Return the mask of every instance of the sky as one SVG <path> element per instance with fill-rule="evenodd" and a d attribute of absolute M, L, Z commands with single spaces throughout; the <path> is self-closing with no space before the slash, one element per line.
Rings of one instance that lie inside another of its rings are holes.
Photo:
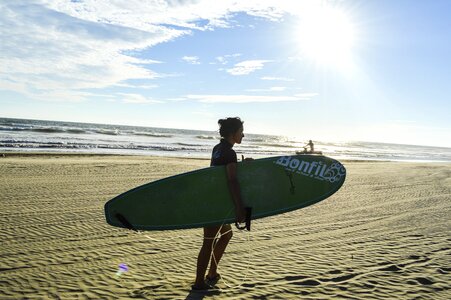
<path fill-rule="evenodd" d="M 0 0 L 0 117 L 23 118 L 217 131 L 218 118 L 239 116 L 244 122 L 245 132 L 277 135 L 324 141 L 366 141 L 451 147 L 451 0 L 367 0 L 363 1 L 279 0 L 271 1 L 145 0 L 90 0 L 82 1 L 44 0 L 14 1 Z"/>

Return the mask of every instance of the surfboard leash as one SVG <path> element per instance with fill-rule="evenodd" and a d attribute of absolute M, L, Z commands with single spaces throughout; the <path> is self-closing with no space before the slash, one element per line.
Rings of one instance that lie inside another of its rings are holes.
<path fill-rule="evenodd" d="M 241 228 L 239 227 L 237 221 L 235 224 L 238 229 L 241 230 L 248 229 L 247 236 L 247 241 L 249 248 L 247 261 L 249 262 L 250 260 L 252 250 L 250 240 L 251 242 L 250 233 L 250 221 L 252 209 L 251 207 L 246 207 L 246 225 Z M 220 279 L 228 289 L 219 288 L 219 291 L 223 292 L 227 290 L 234 290 L 240 288 L 245 282 L 248 276 L 250 267 L 248 262 L 247 264 L 244 277 L 242 279 L 240 284 L 233 286 L 227 283 L 227 282 L 222 275 Z M 223 221 L 219 229 L 214 238 L 209 238 L 215 240 L 219 238 L 220 235 L 225 234 L 232 232 L 232 228 L 224 233 L 220 233 L 222 228 L 229 216 L 233 212 L 233 208 L 227 215 Z M 210 256 L 210 260 L 214 260 L 215 265 L 218 266 L 218 263 L 214 254 L 214 251 L 217 244 L 213 244 Z"/>
<path fill-rule="evenodd" d="M 220 277 L 220 281 L 222 281 L 227 288 L 227 289 L 218 288 L 220 292 L 224 292 L 228 290 L 234 290 L 238 289 L 243 286 L 243 285 L 246 281 L 249 274 L 249 271 L 250 267 L 248 262 L 246 265 L 246 269 L 244 273 L 244 275 L 239 284 L 234 286 L 230 284 L 225 280 L 223 276 Z M 250 231 L 248 231 L 247 234 L 247 242 L 249 247 L 248 256 L 247 262 L 251 261 L 250 260 L 252 250 L 251 248 L 251 244 Z M 215 264 L 218 265 L 216 258 L 214 255 L 214 247 L 216 246 L 215 244 L 212 248 L 211 258 L 209 259 L 213 258 Z M 230 230 L 224 233 L 225 234 L 233 230 L 231 228 Z"/>
<path fill-rule="evenodd" d="M 246 224 L 241 229 L 238 225 L 238 223 L 236 223 L 237 228 L 241 230 L 247 229 L 248 232 L 247 237 L 247 242 L 249 246 L 248 257 L 248 263 L 250 260 L 251 254 L 252 248 L 251 250 L 250 226 L 250 222 L 252 209 L 250 207 L 246 207 Z M 228 290 L 232 290 L 240 288 L 245 282 L 248 276 L 250 267 L 247 263 L 245 274 L 241 281 L 240 285 L 233 286 L 227 283 L 227 281 L 221 276 L 220 280 L 221 280 L 228 289 Z M 137 230 L 124 216 L 120 214 L 116 214 L 116 216 L 121 223 L 127 228 L 141 234 L 141 231 Z M 215 240 L 219 239 L 221 234 L 226 234 L 232 231 L 232 228 L 224 233 L 221 233 L 221 230 L 229 216 L 233 212 L 233 208 L 223 220 L 217 233 L 213 238 L 203 238 L 206 239 L 211 239 Z M 213 243 L 209 261 L 213 260 L 217 267 L 218 263 L 214 254 L 216 243 Z M 152 238 L 145 234 L 145 237 L 152 241 L 163 242 L 167 241 L 168 239 L 163 240 L 159 240 Z M 186 236 L 178 236 L 171 239 L 178 239 Z M 222 292 L 227 291 L 224 289 L 218 288 Z"/>

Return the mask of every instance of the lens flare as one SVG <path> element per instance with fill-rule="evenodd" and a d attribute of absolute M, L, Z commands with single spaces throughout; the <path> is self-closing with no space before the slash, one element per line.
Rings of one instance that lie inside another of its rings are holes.
<path fill-rule="evenodd" d="M 125 263 L 121 263 L 120 265 L 119 263 L 119 268 L 116 274 L 117 277 L 121 276 L 121 274 L 126 272 L 130 269 L 128 267 Z"/>

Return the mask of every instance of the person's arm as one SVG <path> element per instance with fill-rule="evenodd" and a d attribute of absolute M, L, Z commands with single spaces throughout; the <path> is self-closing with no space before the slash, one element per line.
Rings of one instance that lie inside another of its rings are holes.
<path fill-rule="evenodd" d="M 230 163 L 226 165 L 227 179 L 229 189 L 235 206 L 236 218 L 237 222 L 241 223 L 245 221 L 246 217 L 245 209 L 241 198 L 240 189 L 239 183 L 237 177 L 237 163 Z"/>

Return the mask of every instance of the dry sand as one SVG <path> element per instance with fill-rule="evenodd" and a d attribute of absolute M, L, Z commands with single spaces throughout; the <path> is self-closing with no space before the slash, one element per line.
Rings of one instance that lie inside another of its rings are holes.
<path fill-rule="evenodd" d="M 375 162 L 345 162 L 348 174 L 345 184 L 335 195 L 316 205 L 290 213 L 255 221 L 251 234 L 236 231 L 220 266 L 224 280 L 217 283 L 220 290 L 205 294 L 190 292 L 190 286 L 194 278 L 196 259 L 202 238 L 201 229 L 137 233 L 108 226 L 104 219 L 103 205 L 110 198 L 135 186 L 178 173 L 208 166 L 208 160 L 149 157 L 81 155 L 8 155 L 0 158 L 0 193 L 1 232 L 0 299 L 308 299 L 451 299 L 451 164 Z M 119 277 L 115 276 L 119 263 L 126 263 L 130 269 Z"/>

